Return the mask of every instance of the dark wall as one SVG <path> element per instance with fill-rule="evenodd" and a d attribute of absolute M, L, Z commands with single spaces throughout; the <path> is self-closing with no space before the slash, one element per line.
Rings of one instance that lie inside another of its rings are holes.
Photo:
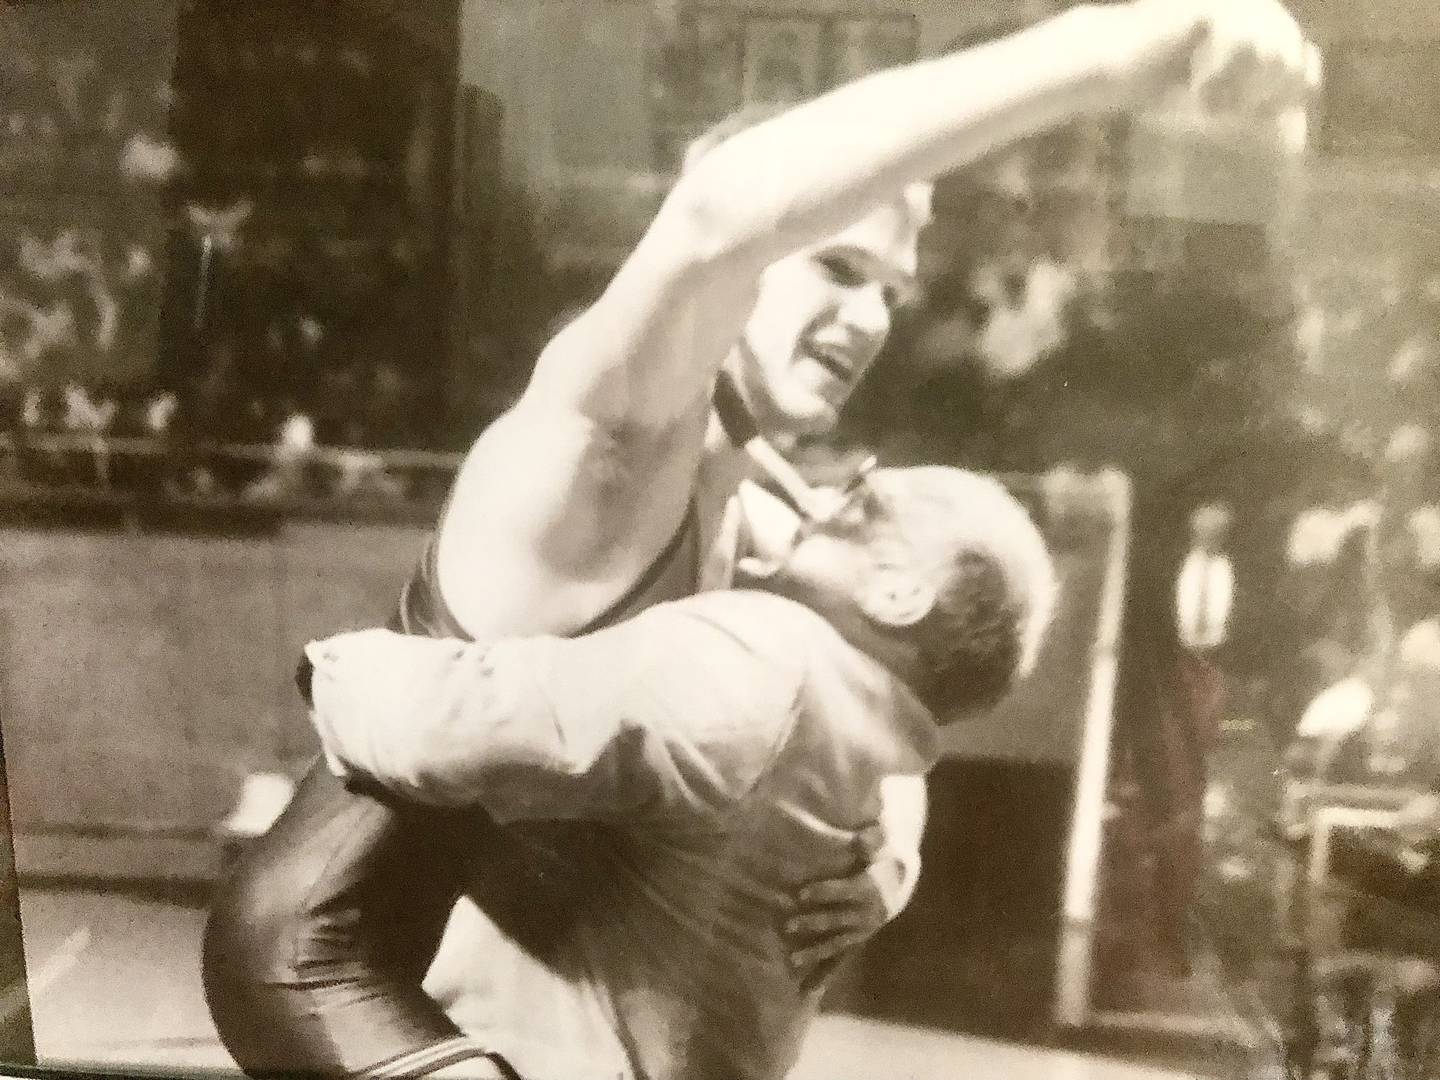
<path fill-rule="evenodd" d="M 899 1022 L 1019 1040 L 1044 1039 L 1051 1025 L 1063 885 L 1073 794 L 1073 770 L 1051 764 L 945 760 L 929 776 L 930 815 L 922 848 L 923 871 L 911 905 L 867 946 L 843 1004 L 848 1010 Z"/>
<path fill-rule="evenodd" d="M 245 774 L 258 770 L 294 771 L 313 753 L 314 742 L 292 679 L 299 651 L 308 640 L 351 627 L 383 624 L 426 536 L 421 527 L 289 524 L 274 534 L 247 537 L 79 528 L 0 528 L 0 699 L 15 826 L 22 834 L 60 830 L 144 835 L 147 828 L 200 837 L 232 807 Z"/>
<path fill-rule="evenodd" d="M 33 1064 L 35 1060 L 34 1036 L 27 987 L 27 974 L 21 929 L 18 887 L 3 747 L 0 747 L 0 987 L 4 988 L 5 1009 L 0 1016 L 0 1061 L 15 1064 Z"/>

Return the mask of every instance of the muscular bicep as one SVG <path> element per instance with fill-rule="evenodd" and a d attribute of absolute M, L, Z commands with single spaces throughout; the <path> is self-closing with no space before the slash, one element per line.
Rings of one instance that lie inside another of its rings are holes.
<path fill-rule="evenodd" d="M 569 633 L 589 622 L 629 590 L 673 538 L 688 510 L 702 446 L 706 412 L 701 408 L 641 454 L 617 442 L 609 432 L 572 411 L 523 402 L 481 435 L 458 474 L 439 532 L 437 557 L 438 585 L 447 606 L 470 636 L 482 641 L 519 633 Z"/>
<path fill-rule="evenodd" d="M 754 302 L 761 267 L 705 251 L 684 201 L 668 200 L 649 229 L 596 302 L 555 337 L 542 352 L 525 396 L 553 407 L 571 410 L 623 435 L 663 431 L 708 398 L 716 372 L 740 334 Z"/>
<path fill-rule="evenodd" d="M 671 249 L 684 241 L 657 222 L 596 304 L 547 345 L 521 402 L 480 437 L 460 472 L 441 530 L 438 559 L 442 596 L 464 628 L 478 638 L 517 632 L 567 632 L 584 625 L 624 594 L 663 551 L 685 516 L 697 478 L 715 373 L 739 334 L 754 295 L 754 275 L 717 273 L 714 265 L 697 270 L 688 257 Z"/>

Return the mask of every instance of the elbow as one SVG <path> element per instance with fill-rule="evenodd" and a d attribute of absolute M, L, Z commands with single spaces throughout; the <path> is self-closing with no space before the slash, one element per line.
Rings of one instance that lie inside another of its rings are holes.
<path fill-rule="evenodd" d="M 416 752 L 389 755 L 383 769 L 373 773 L 352 775 L 346 782 L 351 789 L 378 801 L 403 806 L 421 806 L 439 809 L 459 809 L 476 803 L 471 792 L 472 787 L 456 763 L 445 763 L 438 752 L 430 752 L 430 746 L 422 736 Z"/>
<path fill-rule="evenodd" d="M 437 809 L 454 810 L 474 808 L 480 805 L 487 770 L 496 750 L 485 734 L 493 723 L 485 711 L 475 715 L 465 713 L 449 716 L 448 722 L 427 730 L 415 730 L 410 744 L 390 757 L 383 777 L 376 778 L 387 794 L 408 803 Z"/>
<path fill-rule="evenodd" d="M 437 766 L 417 765 L 385 785 L 388 794 L 410 803 L 442 810 L 460 810 L 480 806 L 479 784 L 473 776 Z"/>
<path fill-rule="evenodd" d="M 679 271 L 688 277 L 706 278 L 730 274 L 754 260 L 753 255 L 760 245 L 756 231 L 737 210 L 736 202 L 727 190 L 734 183 L 722 170 L 710 169 L 708 161 L 703 161 L 678 180 L 656 218 L 650 234 L 669 257 L 680 261 Z"/>
<path fill-rule="evenodd" d="M 488 795 L 518 769 L 503 743 L 488 736 L 488 729 L 495 724 L 486 714 L 464 717 L 472 722 L 468 728 L 462 724 L 449 725 L 431 732 L 416 732 L 415 742 L 404 755 L 397 755 L 388 762 L 383 776 L 374 778 L 372 796 L 409 805 L 447 811 L 482 810 L 488 812 Z"/>

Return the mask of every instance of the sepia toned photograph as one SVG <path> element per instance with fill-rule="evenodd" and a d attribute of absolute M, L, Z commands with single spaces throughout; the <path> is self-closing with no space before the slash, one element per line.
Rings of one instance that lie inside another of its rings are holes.
<path fill-rule="evenodd" d="M 913 17 L 893 15 L 867 18 L 837 18 L 832 25 L 833 43 L 830 63 L 831 79 L 834 84 L 847 82 L 879 70 L 914 60 L 917 55 L 917 26 Z"/>
<path fill-rule="evenodd" d="M 1440 145 L 1440 14 L 1405 0 L 1118 0 L 866 0 L 13 0 L 0 6 L 0 991 L 0 1074 L 407 1080 L 1427 1080 L 1440 1074 Z"/>
<path fill-rule="evenodd" d="M 823 70 L 823 20 L 807 18 L 767 16 L 745 20 L 743 95 L 746 101 L 765 103 L 796 103 L 813 96 L 822 88 Z"/>

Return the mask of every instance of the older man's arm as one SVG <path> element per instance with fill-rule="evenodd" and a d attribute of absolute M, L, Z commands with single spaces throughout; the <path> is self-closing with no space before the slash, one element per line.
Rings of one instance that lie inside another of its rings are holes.
<path fill-rule="evenodd" d="M 799 675 L 786 660 L 763 657 L 704 620 L 676 616 L 672 606 L 644 614 L 629 622 L 579 639 L 539 638 L 507 640 L 487 647 L 463 642 L 409 637 L 377 629 L 344 634 L 311 645 L 313 719 L 334 772 L 380 786 L 411 801 L 450 807 L 479 806 L 500 822 L 523 819 L 661 820 L 679 822 L 718 812 L 749 792 L 791 726 Z"/>

